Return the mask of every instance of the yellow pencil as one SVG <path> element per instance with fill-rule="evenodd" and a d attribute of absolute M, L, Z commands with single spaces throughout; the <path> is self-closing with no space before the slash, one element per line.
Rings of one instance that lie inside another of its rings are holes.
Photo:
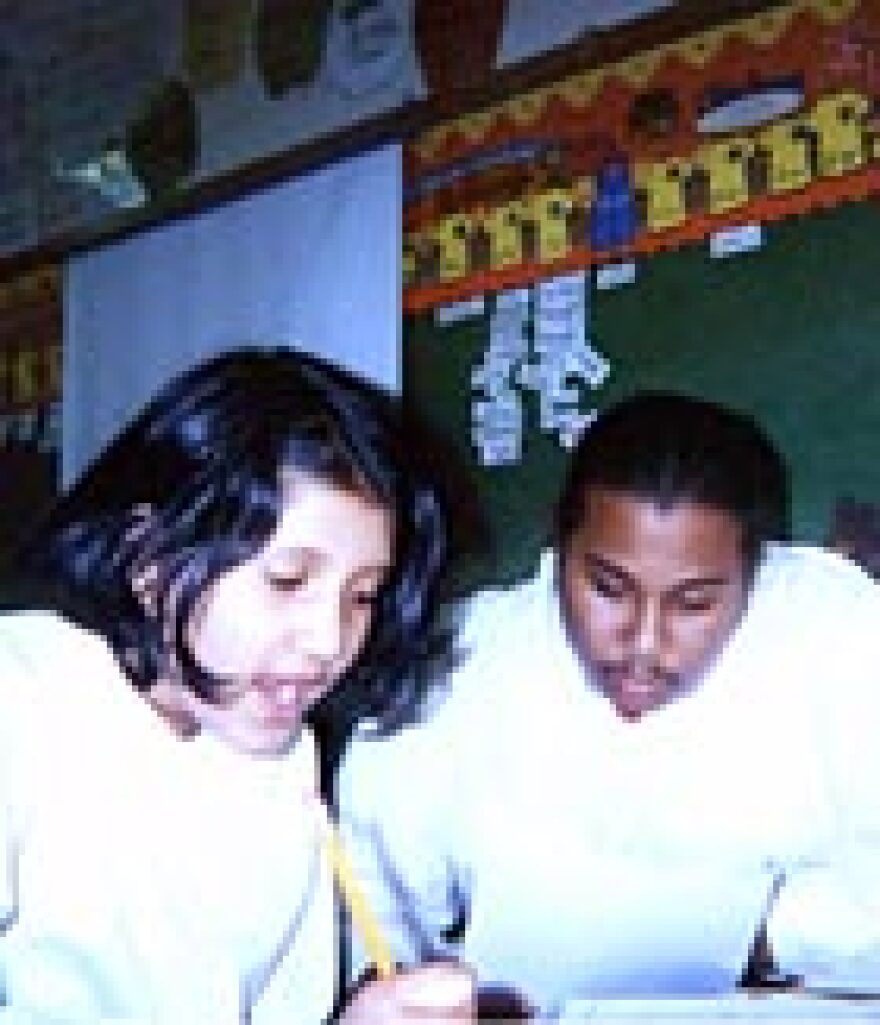
<path fill-rule="evenodd" d="M 335 881 L 348 908 L 353 926 L 360 934 L 368 956 L 374 965 L 380 978 L 390 978 L 394 972 L 394 962 L 390 947 L 357 879 L 338 832 L 332 821 L 327 820 L 324 834 L 325 848 Z"/>

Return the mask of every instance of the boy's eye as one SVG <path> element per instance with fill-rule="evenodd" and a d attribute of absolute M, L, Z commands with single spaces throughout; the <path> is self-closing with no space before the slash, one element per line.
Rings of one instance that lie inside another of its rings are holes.
<path fill-rule="evenodd" d="M 620 582 L 610 577 L 599 575 L 592 575 L 589 579 L 590 585 L 594 592 L 603 598 L 618 599 L 624 597 L 624 587 Z"/>
<path fill-rule="evenodd" d="M 696 614 L 712 611 L 716 603 L 716 597 L 713 595 L 702 593 L 696 594 L 687 594 L 679 595 L 676 602 L 677 606 L 682 612 Z"/>

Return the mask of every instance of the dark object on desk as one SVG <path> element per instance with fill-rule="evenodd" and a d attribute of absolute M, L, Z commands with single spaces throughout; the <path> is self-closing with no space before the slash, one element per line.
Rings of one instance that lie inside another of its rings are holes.
<path fill-rule="evenodd" d="M 478 1023 L 506 1021 L 530 1021 L 536 1016 L 536 1010 L 527 999 L 513 988 L 500 985 L 485 984 L 477 987 L 477 1019 Z"/>
<path fill-rule="evenodd" d="M 751 947 L 746 965 L 738 984 L 739 988 L 754 991 L 786 991 L 800 988 L 802 980 L 799 976 L 781 973 L 778 968 L 768 940 L 766 922 L 760 928 Z"/>
<path fill-rule="evenodd" d="M 485 984 L 477 986 L 476 1001 L 476 1023 L 525 1022 L 533 1020 L 537 1015 L 537 1011 L 525 997 L 511 987 L 494 984 Z M 376 980 L 378 976 L 375 967 L 371 964 L 361 975 L 353 988 L 346 993 L 344 998 L 338 1002 L 328 1021 L 328 1025 L 338 1021 L 345 1008 L 360 989 Z"/>

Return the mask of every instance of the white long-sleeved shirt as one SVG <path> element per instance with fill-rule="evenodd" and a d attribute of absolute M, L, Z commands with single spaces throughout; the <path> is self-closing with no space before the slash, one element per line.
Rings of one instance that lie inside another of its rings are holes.
<path fill-rule="evenodd" d="M 692 692 L 637 722 L 623 721 L 590 683 L 565 637 L 556 590 L 554 558 L 547 554 L 535 579 L 515 589 L 485 593 L 472 601 L 463 634 L 464 660 L 452 675 L 447 695 L 429 721 L 388 741 L 356 740 L 341 773 L 340 800 L 361 869 L 398 954 L 405 961 L 445 948 L 475 966 L 484 980 L 514 985 L 543 1007 L 580 997 L 703 994 L 731 989 L 744 967 L 750 945 L 769 907 L 769 937 L 781 969 L 804 974 L 813 983 L 880 987 L 880 592 L 853 564 L 818 550 L 776 548 L 760 568 L 746 613 L 721 655 Z M 452 944 L 442 935 L 458 920 L 465 928 Z"/>
<path fill-rule="evenodd" d="M 337 943 L 332 882 L 320 850 L 315 745 L 307 733 L 284 758 L 249 759 L 210 736 L 179 739 L 132 688 L 103 640 L 47 613 L 21 613 L 0 618 L 0 995 L 2 1025 L 95 1025 L 109 1021 L 143 1025 L 319 1025 L 328 1015 L 334 995 Z"/>

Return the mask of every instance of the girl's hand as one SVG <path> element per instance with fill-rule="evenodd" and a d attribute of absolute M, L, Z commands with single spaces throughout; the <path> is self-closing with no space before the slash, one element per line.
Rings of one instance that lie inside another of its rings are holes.
<path fill-rule="evenodd" d="M 458 964 L 450 963 L 437 963 L 403 971 L 390 978 L 370 982 L 359 989 L 339 1019 L 339 1025 L 392 1025 L 421 1022 L 425 1025 L 460 1025 L 475 1021 L 474 977 L 470 970 Z"/>

